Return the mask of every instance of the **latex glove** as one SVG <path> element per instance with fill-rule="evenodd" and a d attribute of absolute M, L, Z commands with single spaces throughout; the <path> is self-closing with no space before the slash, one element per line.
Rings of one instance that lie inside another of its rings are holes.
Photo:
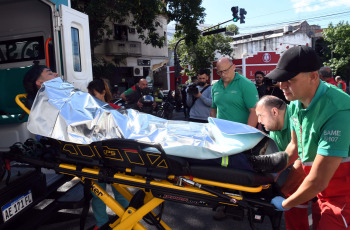
<path fill-rule="evenodd" d="M 273 204 L 276 208 L 277 211 L 286 211 L 290 209 L 284 209 L 282 206 L 282 202 L 286 199 L 280 196 L 277 196 L 275 197 L 271 200 L 271 204 Z"/>

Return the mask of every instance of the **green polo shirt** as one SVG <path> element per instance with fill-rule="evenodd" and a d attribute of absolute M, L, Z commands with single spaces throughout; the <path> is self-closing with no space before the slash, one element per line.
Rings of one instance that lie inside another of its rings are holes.
<path fill-rule="evenodd" d="M 259 99 L 257 90 L 253 82 L 243 76 L 236 73 L 234 78 L 225 89 L 222 79 L 213 85 L 211 92 L 212 96 L 212 108 L 217 109 L 217 118 L 228 120 L 241 123 L 247 124 L 248 118 L 250 113 L 249 109 L 254 107 L 258 100 Z"/>
<path fill-rule="evenodd" d="M 329 85 L 321 82 L 308 108 L 304 109 L 303 110 L 302 103 L 298 101 L 294 101 L 290 104 L 291 120 L 292 129 L 294 130 L 297 136 L 298 144 L 298 151 L 300 159 L 304 162 L 313 162 L 317 154 L 326 156 L 349 157 L 350 141 L 350 96 Z"/>
<path fill-rule="evenodd" d="M 290 121 L 289 123 L 290 117 L 289 109 L 287 106 L 284 118 L 284 125 L 281 131 L 270 131 L 269 135 L 276 143 L 278 147 L 279 151 L 285 151 L 285 150 L 287 146 L 290 142 L 291 138 L 291 134 Z"/>

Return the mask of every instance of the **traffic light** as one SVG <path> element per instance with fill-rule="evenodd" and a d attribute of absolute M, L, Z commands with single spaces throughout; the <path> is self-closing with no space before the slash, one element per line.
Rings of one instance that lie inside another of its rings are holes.
<path fill-rule="evenodd" d="M 247 12 L 244 8 L 240 8 L 240 24 L 245 23 L 245 16 L 247 13 Z"/>
<path fill-rule="evenodd" d="M 231 8 L 233 19 L 234 22 L 237 22 L 239 20 L 238 11 L 238 6 L 235 6 Z"/>

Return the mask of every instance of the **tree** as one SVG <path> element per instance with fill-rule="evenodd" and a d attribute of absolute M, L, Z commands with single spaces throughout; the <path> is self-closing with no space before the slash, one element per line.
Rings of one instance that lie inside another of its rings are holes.
<path fill-rule="evenodd" d="M 232 33 L 230 34 L 235 35 L 239 34 L 239 28 L 234 24 L 230 24 L 232 25 L 228 25 L 226 28 L 226 33 Z"/>
<path fill-rule="evenodd" d="M 328 27 L 328 28 L 323 31 L 323 36 L 325 41 L 329 43 L 328 47 L 331 52 L 329 60 L 323 64 L 327 65 L 331 67 L 335 74 L 343 76 L 349 80 L 350 64 L 350 55 L 349 57 L 350 49 L 350 26 L 348 22 L 344 23 L 345 22 L 341 22 L 334 26 L 331 22 Z"/>
<path fill-rule="evenodd" d="M 156 29 L 162 26 L 156 19 L 158 15 L 165 15 L 171 21 L 175 21 L 185 26 L 178 27 L 178 34 L 185 37 L 186 45 L 197 41 L 200 32 L 197 28 L 198 23 L 203 23 L 205 14 L 204 13 L 205 8 L 201 7 L 202 0 L 192 0 L 190 1 L 182 0 L 103 0 L 72 0 L 71 4 L 73 8 L 89 15 L 90 33 L 91 43 L 92 49 L 101 43 L 106 36 L 112 36 L 112 30 L 106 22 L 109 21 L 115 23 L 119 23 L 123 22 L 127 19 L 132 18 L 131 24 L 135 27 L 140 38 L 143 39 L 146 44 L 150 44 L 155 47 L 163 47 L 166 39 L 164 34 L 158 34 Z"/>
<path fill-rule="evenodd" d="M 216 52 L 217 52 L 223 55 L 232 56 L 233 52 L 233 49 L 230 44 L 231 38 L 221 33 L 205 36 L 200 36 L 196 44 L 192 44 L 188 45 L 185 43 L 179 45 L 177 49 L 177 53 L 181 62 L 181 66 L 185 67 L 186 74 L 190 76 L 194 76 L 196 72 L 202 69 L 211 68 Z M 170 48 L 174 48 L 175 45 L 179 38 L 175 37 L 170 44 Z M 192 67 L 190 72 L 186 67 L 187 65 L 191 65 Z"/>

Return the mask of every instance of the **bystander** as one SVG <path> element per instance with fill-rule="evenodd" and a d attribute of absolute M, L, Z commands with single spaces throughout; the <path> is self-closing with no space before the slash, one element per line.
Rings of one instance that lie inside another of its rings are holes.
<path fill-rule="evenodd" d="M 206 123 L 208 122 L 208 118 L 210 115 L 210 110 L 212 102 L 211 89 L 213 87 L 208 84 L 209 75 L 211 70 L 205 69 L 199 71 L 197 79 L 198 79 L 197 84 L 190 86 L 187 90 L 187 96 L 186 103 L 190 110 L 189 117 L 189 121 L 197 122 Z"/>

